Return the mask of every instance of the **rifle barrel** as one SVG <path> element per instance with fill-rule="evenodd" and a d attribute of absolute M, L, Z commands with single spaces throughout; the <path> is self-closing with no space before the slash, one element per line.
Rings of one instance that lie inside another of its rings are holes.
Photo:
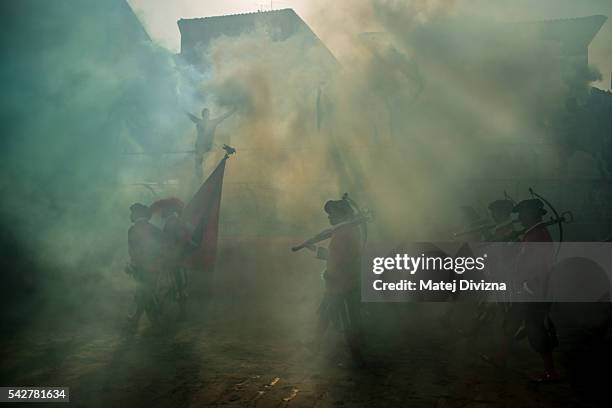
<path fill-rule="evenodd" d="M 325 230 L 313 237 L 305 241 L 301 244 L 297 246 L 291 248 L 293 252 L 295 252 L 309 246 L 325 240 L 330 238 L 337 229 L 344 226 L 349 225 L 357 225 L 366 222 L 370 220 L 369 216 L 365 215 L 366 216 L 357 217 L 349 221 L 338 224 L 331 228 Z"/>

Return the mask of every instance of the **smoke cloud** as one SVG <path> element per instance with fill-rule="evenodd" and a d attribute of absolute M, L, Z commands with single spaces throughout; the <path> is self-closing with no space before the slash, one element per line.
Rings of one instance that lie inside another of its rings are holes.
<path fill-rule="evenodd" d="M 335 61 L 302 34 L 274 42 L 264 28 L 238 37 L 219 37 L 201 56 L 210 63 L 200 72 L 142 37 L 132 22 L 121 20 L 109 30 L 109 10 L 97 2 L 55 2 L 42 8 L 40 1 L 23 2 L 6 14 L 4 47 L 10 37 L 20 45 L 2 69 L 6 80 L 2 122 L 9 137 L 4 144 L 2 221 L 4 238 L 24 254 L 16 258 L 13 279 L 20 289 L 69 308 L 86 305 L 81 311 L 119 316 L 129 301 L 130 280 L 124 273 L 129 204 L 138 200 L 147 203 L 166 195 L 188 199 L 197 186 L 193 178 L 193 128 L 184 111 L 195 113 L 208 106 L 214 118 L 234 107 L 239 111 L 219 127 L 214 151 L 206 157 L 207 175 L 222 156 L 219 146 L 226 142 L 239 150 L 227 164 L 222 213 L 222 236 L 217 275 L 220 290 L 235 291 L 245 297 L 275 293 L 270 302 L 290 301 L 296 282 L 302 282 L 304 293 L 317 293 L 319 282 L 308 271 L 319 267 L 304 254 L 290 254 L 289 246 L 327 226 L 322 203 L 345 192 L 377 214 L 371 229 L 371 239 L 445 240 L 461 223 L 460 205 L 474 205 L 484 217 L 487 202 L 499 198 L 505 189 L 523 199 L 528 183 L 557 173 L 561 165 L 558 152 L 553 147 L 537 147 L 538 161 L 531 160 L 529 145 L 549 146 L 552 122 L 565 112 L 569 89 L 581 88 L 598 78 L 596 71 L 563 73 L 558 48 L 540 39 L 531 24 L 503 24 L 471 17 L 462 2 L 434 0 L 386 1 L 341 1 L 312 6 L 310 19 L 316 19 L 317 33 L 335 54 Z M 129 15 L 118 5 L 110 15 Z M 519 186 L 512 179 L 518 176 L 528 181 Z M 40 21 L 58 21 L 49 27 Z M 314 294 L 303 301 L 314 303 Z M 44 47 L 35 44 L 45 37 Z"/>

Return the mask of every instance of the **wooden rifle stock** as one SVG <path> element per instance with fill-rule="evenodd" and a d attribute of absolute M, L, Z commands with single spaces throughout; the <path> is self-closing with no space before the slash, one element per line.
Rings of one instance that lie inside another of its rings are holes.
<path fill-rule="evenodd" d="M 301 244 L 297 246 L 292 247 L 292 251 L 295 252 L 308 247 L 317 243 L 325 240 L 330 238 L 332 235 L 334 231 L 334 229 L 328 229 L 323 231 L 315 236 L 307 240 Z"/>
<path fill-rule="evenodd" d="M 359 224 L 364 223 L 370 220 L 370 214 L 363 214 L 357 216 L 350 220 L 338 224 L 331 228 L 327 229 L 323 231 L 299 245 L 292 247 L 292 251 L 295 252 L 330 238 L 336 230 L 342 227 L 351 225 L 355 225 Z"/>

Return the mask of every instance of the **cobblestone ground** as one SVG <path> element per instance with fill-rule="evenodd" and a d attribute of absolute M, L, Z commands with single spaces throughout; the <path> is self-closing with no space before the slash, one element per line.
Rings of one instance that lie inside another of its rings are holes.
<path fill-rule="evenodd" d="M 50 330 L 33 330 L 2 342 L 1 385 L 26 385 L 69 386 L 72 406 L 127 407 L 141 406 L 154 407 L 499 407 L 573 407 L 582 406 L 567 383 L 535 386 L 529 383 L 526 374 L 540 367 L 537 358 L 524 345 L 517 349 L 515 359 L 503 372 L 480 361 L 479 354 L 487 340 L 457 335 L 453 328 L 434 320 L 430 324 L 408 325 L 401 329 L 392 326 L 371 327 L 367 354 L 371 364 L 366 368 L 353 368 L 347 358 L 331 358 L 329 353 L 312 354 L 302 343 L 304 328 L 288 329 L 287 326 L 254 312 L 232 319 L 209 318 L 206 322 L 179 322 L 161 333 L 151 330 L 144 321 L 137 333 L 130 335 L 122 331 L 82 326 L 78 329 Z M 375 314 L 369 316 L 370 320 L 378 320 Z"/>

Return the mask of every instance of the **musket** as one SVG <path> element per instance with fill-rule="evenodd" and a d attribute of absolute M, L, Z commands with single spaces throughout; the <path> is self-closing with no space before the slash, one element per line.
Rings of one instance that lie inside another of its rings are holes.
<path fill-rule="evenodd" d="M 489 246 L 495 244 L 503 242 L 519 242 L 520 238 L 524 235 L 534 227 L 529 227 L 512 233 L 507 235 L 499 241 L 491 242 L 484 242 L 477 244 L 477 248 L 484 248 Z M 570 223 L 574 221 L 573 215 L 570 211 L 566 211 L 561 214 L 558 218 L 552 218 L 548 221 L 543 222 L 538 224 L 539 226 L 546 227 L 557 224 L 564 223 Z"/>
<path fill-rule="evenodd" d="M 478 227 L 469 230 L 458 232 L 452 234 L 455 238 L 475 233 L 479 233 L 488 230 L 495 228 L 496 224 L 485 224 Z"/>
<path fill-rule="evenodd" d="M 371 220 L 371 212 L 366 212 L 357 215 L 351 219 L 347 221 L 337 224 L 331 228 L 327 229 L 323 231 L 311 238 L 305 241 L 299 245 L 292 247 L 292 251 L 295 252 L 300 250 L 311 246 L 327 239 L 331 238 L 335 231 L 345 226 L 349 226 L 362 224 L 367 222 Z"/>
<path fill-rule="evenodd" d="M 573 215 L 571 211 L 567 211 L 560 214 L 557 218 L 552 218 L 548 221 L 537 224 L 541 226 L 546 227 L 557 224 L 566 223 L 570 223 L 574 221 Z M 526 228 L 519 231 L 514 232 L 505 239 L 508 241 L 515 241 L 519 239 L 523 235 L 534 227 L 529 227 L 531 228 Z"/>
<path fill-rule="evenodd" d="M 455 238 L 475 233 L 485 232 L 483 231 L 491 230 L 499 226 L 496 224 L 485 224 L 480 226 L 473 229 L 459 232 L 455 233 L 453 233 L 453 237 L 455 237 Z M 515 224 L 521 222 L 518 220 L 512 220 L 512 224 Z"/>

